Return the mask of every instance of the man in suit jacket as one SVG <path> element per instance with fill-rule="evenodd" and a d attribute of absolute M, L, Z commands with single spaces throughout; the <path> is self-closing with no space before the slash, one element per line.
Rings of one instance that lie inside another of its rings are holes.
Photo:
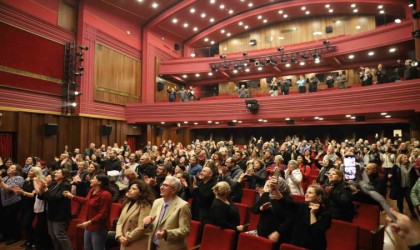
<path fill-rule="evenodd" d="M 182 250 L 187 249 L 186 237 L 188 236 L 190 230 L 191 212 L 188 203 L 177 196 L 177 192 L 181 189 L 181 182 L 175 177 L 171 176 L 167 176 L 160 188 L 161 198 L 154 201 L 150 215 L 143 219 L 145 227 L 150 229 L 152 233 L 149 240 L 149 249 L 154 250 Z"/>

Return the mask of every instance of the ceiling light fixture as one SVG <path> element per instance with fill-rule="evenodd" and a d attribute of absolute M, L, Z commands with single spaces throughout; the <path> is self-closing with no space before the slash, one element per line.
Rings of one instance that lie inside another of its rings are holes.
<path fill-rule="evenodd" d="M 196 73 L 198 74 L 195 74 L 196 77 L 200 77 L 200 74 Z"/>
<path fill-rule="evenodd" d="M 353 12 L 356 13 L 358 12 L 358 9 L 354 9 Z"/>
<path fill-rule="evenodd" d="M 335 11 L 333 9 L 329 9 L 329 13 L 333 13 Z"/>
<path fill-rule="evenodd" d="M 203 14 L 202 12 L 200 16 L 203 18 L 207 17 L 206 16 L 206 15 L 203 11 Z"/>
<path fill-rule="evenodd" d="M 225 7 L 224 3 L 223 5 L 222 3 L 219 7 L 221 8 L 219 9 L 224 9 Z"/>
<path fill-rule="evenodd" d="M 330 8 L 330 4 L 327 4 L 326 3 L 325 8 Z"/>
<path fill-rule="evenodd" d="M 367 54 L 370 56 L 372 56 L 376 53 L 372 51 L 371 51 Z"/>
<path fill-rule="evenodd" d="M 159 5 L 157 4 L 159 3 L 154 2 L 153 2 L 151 6 L 153 6 L 151 7 L 156 9 Z"/>
<path fill-rule="evenodd" d="M 191 12 L 192 14 L 196 12 L 195 8 L 191 8 L 190 10 L 190 14 Z"/>
<path fill-rule="evenodd" d="M 347 57 L 350 59 L 354 59 L 355 56 L 352 54 Z"/>
<path fill-rule="evenodd" d="M 210 20 L 210 22 L 214 22 L 214 18 L 210 18 L 209 22 Z"/>
<path fill-rule="evenodd" d="M 389 52 L 392 53 L 394 53 L 396 50 L 396 48 L 390 48 Z"/>
<path fill-rule="evenodd" d="M 243 24 L 243 22 L 242 21 L 237 24 L 240 26 L 244 25 Z"/>
<path fill-rule="evenodd" d="M 401 24 L 401 19 L 395 19 L 395 23 L 399 24 L 400 22 Z"/>

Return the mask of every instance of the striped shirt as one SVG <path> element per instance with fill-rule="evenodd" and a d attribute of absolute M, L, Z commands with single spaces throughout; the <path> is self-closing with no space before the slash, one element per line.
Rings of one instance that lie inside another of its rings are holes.
<path fill-rule="evenodd" d="M 6 191 L 3 189 L 1 189 L 1 197 L 2 205 L 5 206 L 11 205 L 16 203 L 20 201 L 21 197 L 13 192 L 12 190 Z M 24 181 L 23 177 L 19 176 L 15 176 L 11 178 L 8 177 L 10 176 L 3 177 L 3 181 L 9 188 L 13 186 L 18 186 L 16 187 L 22 188 Z"/>

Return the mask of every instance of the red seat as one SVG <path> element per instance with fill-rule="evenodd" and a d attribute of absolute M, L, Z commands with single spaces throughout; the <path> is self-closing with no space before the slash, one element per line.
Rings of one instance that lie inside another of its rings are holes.
<path fill-rule="evenodd" d="M 222 229 L 219 227 L 213 225 L 207 224 L 206 224 L 204 228 L 203 235 L 200 247 L 199 249 L 202 250 L 232 250 L 234 244 L 235 238 L 235 231 L 230 229 Z"/>
<path fill-rule="evenodd" d="M 290 244 L 284 243 L 280 245 L 280 250 L 305 250 L 305 248 L 304 248 Z"/>
<path fill-rule="evenodd" d="M 108 227 L 110 230 L 112 226 L 114 220 L 118 218 L 120 214 L 122 209 L 122 205 L 118 203 L 113 203 L 112 202 L 109 216 Z"/>
<path fill-rule="evenodd" d="M 358 241 L 358 228 L 355 224 L 337 220 L 332 220 L 331 228 L 326 232 L 327 244 L 327 250 L 333 250 L 337 249 L 344 250 L 356 250 Z"/>
<path fill-rule="evenodd" d="M 75 200 L 71 199 L 71 212 L 72 218 L 77 218 L 80 212 L 82 206 L 81 203 L 80 203 Z"/>
<path fill-rule="evenodd" d="M 85 221 L 78 219 L 72 219 L 67 229 L 67 235 L 72 245 L 73 250 L 83 250 L 84 242 L 84 229 L 78 228 L 77 225 Z"/>
<path fill-rule="evenodd" d="M 239 203 L 235 203 L 235 204 L 238 209 L 238 210 L 240 217 L 240 225 L 244 225 L 248 223 L 249 223 L 250 210 L 249 206 L 248 206 L 244 204 Z"/>
<path fill-rule="evenodd" d="M 255 203 L 257 192 L 255 190 L 246 188 L 243 188 L 243 194 L 241 202 L 243 204 L 249 205 L 247 206 L 252 207 Z"/>
<path fill-rule="evenodd" d="M 190 232 L 188 236 L 187 237 L 187 243 L 188 249 L 190 249 L 199 243 L 199 240 L 201 236 L 201 232 L 202 228 L 201 222 L 193 220 L 191 220 Z"/>
<path fill-rule="evenodd" d="M 258 229 L 257 228 L 258 223 L 260 218 L 260 214 L 258 214 L 250 213 L 250 224 L 248 228 L 249 231 L 254 230 Z"/>
<path fill-rule="evenodd" d="M 274 242 L 266 238 L 245 233 L 240 233 L 238 241 L 237 250 L 258 250 L 256 249 L 272 250 L 274 246 Z"/>
<path fill-rule="evenodd" d="M 299 202 L 304 202 L 305 200 L 305 199 L 304 195 L 299 195 L 291 194 L 291 197 L 294 201 Z"/>
<path fill-rule="evenodd" d="M 383 225 L 380 225 L 380 210 L 379 206 L 375 205 L 360 203 L 355 203 L 357 216 L 353 219 L 353 223 L 359 226 L 359 232 L 358 247 L 362 249 L 371 250 L 376 250 L 383 249 L 385 228 Z"/>

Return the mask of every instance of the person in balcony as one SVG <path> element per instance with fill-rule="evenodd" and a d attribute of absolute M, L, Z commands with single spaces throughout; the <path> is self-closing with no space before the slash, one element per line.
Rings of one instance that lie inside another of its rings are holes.
<path fill-rule="evenodd" d="M 309 78 L 309 92 L 317 92 L 319 80 L 315 77 L 315 74 L 311 74 Z"/>
<path fill-rule="evenodd" d="M 246 87 L 245 89 L 245 85 L 241 85 L 241 87 L 239 88 L 237 88 L 237 93 L 239 98 L 248 98 L 249 96 L 249 91 Z"/>
<path fill-rule="evenodd" d="M 169 87 L 168 85 L 167 91 L 169 94 L 169 102 L 175 102 L 176 98 L 176 87 Z"/>
<path fill-rule="evenodd" d="M 364 86 L 368 86 L 372 85 L 372 82 L 373 76 L 372 76 L 370 68 L 366 67 L 366 68 L 361 67 L 362 71 L 360 73 L 360 80 L 362 81 L 361 85 Z"/>
<path fill-rule="evenodd" d="M 378 66 L 376 70 L 375 74 L 377 78 L 377 83 L 379 84 L 383 84 L 387 82 L 387 78 L 388 78 L 386 74 L 386 72 L 383 68 L 382 64 L 378 64 Z"/>
<path fill-rule="evenodd" d="M 325 84 L 327 85 L 327 88 L 333 88 L 334 86 L 334 80 L 332 76 L 330 75 L 328 76 L 327 76 Z"/>
<path fill-rule="evenodd" d="M 347 88 L 347 78 L 345 74 L 344 75 L 342 71 L 340 71 L 339 70 L 338 75 L 335 81 L 337 86 L 338 86 L 339 89 L 343 89 Z"/>
<path fill-rule="evenodd" d="M 280 88 L 283 95 L 288 95 L 290 90 L 291 84 L 291 82 L 286 78 L 288 77 L 283 77 L 282 81 L 279 82 Z"/>
<path fill-rule="evenodd" d="M 298 87 L 298 89 L 299 93 L 305 93 L 306 91 L 306 83 L 305 79 L 303 75 L 300 75 L 299 78 L 299 80 L 297 80 L 296 84 Z"/>

